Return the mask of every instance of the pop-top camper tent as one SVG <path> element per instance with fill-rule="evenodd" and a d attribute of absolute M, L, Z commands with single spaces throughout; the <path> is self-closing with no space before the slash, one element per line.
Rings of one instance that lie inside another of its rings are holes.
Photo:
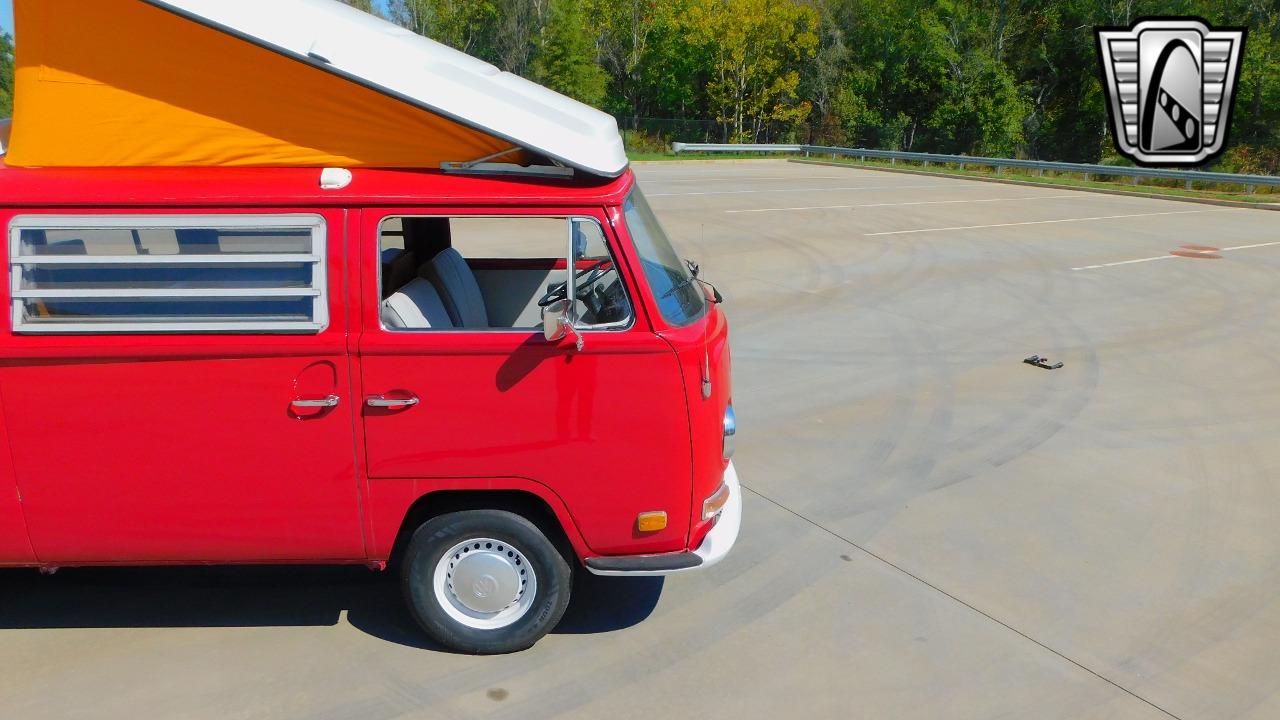
<path fill-rule="evenodd" d="M 597 176 L 616 177 L 628 164 L 615 120 L 610 116 L 426 38 L 332 0 L 17 0 L 15 8 L 17 46 L 13 119 L 4 163 L 22 167 L 259 166 L 432 168 L 487 159 L 508 163 L 557 164 Z"/>

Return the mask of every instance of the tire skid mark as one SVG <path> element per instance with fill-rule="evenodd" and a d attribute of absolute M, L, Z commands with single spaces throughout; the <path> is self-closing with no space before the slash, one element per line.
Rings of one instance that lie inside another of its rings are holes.
<path fill-rule="evenodd" d="M 995 419 L 933 448 L 931 462 L 917 459 L 915 464 L 890 464 L 880 469 L 905 484 L 868 499 L 862 497 L 850 517 L 872 514 L 893 508 L 918 495 L 939 490 L 973 478 L 990 467 L 998 467 L 1032 451 L 1051 439 L 1081 413 L 1091 400 L 1099 381 L 1099 370 L 1096 356 L 1090 354 L 1072 364 L 1072 373 L 1066 377 L 1079 377 L 1079 382 L 1059 389 L 1052 382 L 1039 383 L 1033 392 Z M 1065 316 L 1048 329 L 1052 347 L 1089 347 L 1086 334 Z M 1054 275 L 1041 273 L 1041 285 L 1031 293 L 1040 298 L 1053 291 Z M 955 375 L 936 371 L 933 383 L 949 386 Z M 939 457 L 948 458 L 947 469 L 936 477 L 931 477 Z M 872 532 L 892 519 L 882 516 Z M 1025 254 L 1033 251 L 1019 246 L 1017 251 Z M 1046 264 L 1034 258 L 1033 263 Z"/>
<path fill-rule="evenodd" d="M 818 569 L 803 563 L 770 563 L 768 577 L 754 582 L 755 586 L 744 593 L 739 590 L 730 592 L 725 584 L 720 587 L 732 601 L 719 607 L 717 622 L 707 622 L 691 617 L 682 621 L 682 627 L 668 626 L 664 634 L 638 647 L 633 645 L 623 659 L 591 666 L 598 676 L 622 680 L 618 686 L 631 686 L 688 660 L 713 647 L 717 641 L 766 616 L 831 572 L 842 569 L 843 561 L 832 551 Z M 532 696 L 507 705 L 492 718 L 527 718 L 534 711 L 545 716 L 556 716 L 578 708 L 600 697 L 575 679 L 545 689 Z M 792 543 L 815 544 L 814 535 L 807 531 L 794 539 Z M 817 560 L 815 553 L 806 553 L 807 558 Z"/>
<path fill-rule="evenodd" d="M 405 698 L 410 710 L 440 702 L 440 697 L 453 698 L 483 691 L 496 685 L 507 686 L 530 674 L 579 678 L 581 667 L 617 667 L 618 677 L 638 677 L 665 669 L 670 663 L 651 666 L 639 653 L 629 652 L 622 660 L 610 661 L 610 656 L 617 656 L 617 648 L 588 636 L 572 636 L 583 640 L 574 647 L 563 645 L 547 650 L 540 645 L 525 653 L 494 658 L 475 658 L 472 666 L 441 674 L 433 674 L 426 684 L 404 677 L 395 666 L 385 668 L 379 681 L 398 697 Z M 767 545 L 767 553 L 754 555 L 751 562 L 726 562 L 711 570 L 725 594 L 721 596 L 703 598 L 699 604 L 714 604 L 718 613 L 738 610 L 762 598 L 767 598 L 766 607 L 773 608 L 802 591 L 807 582 L 778 582 L 779 577 L 810 573 L 810 582 L 822 577 L 801 564 L 777 560 L 790 557 L 792 545 L 805 542 L 813 535 L 805 523 L 785 523 L 770 527 L 783 536 Z M 684 657 L 697 647 L 687 641 L 690 630 L 682 625 L 694 626 L 694 632 L 726 634 L 737 630 L 759 616 L 752 611 L 742 615 L 743 622 L 706 623 L 698 619 L 697 605 L 684 605 L 657 612 L 645 621 L 653 624 L 662 623 L 660 633 L 647 644 L 647 648 L 676 648 Z M 503 717 L 505 713 L 523 712 L 523 718 L 541 702 L 551 705 L 556 690 L 546 689 L 533 696 L 514 693 L 499 712 L 484 717 Z M 572 686 L 571 697 L 583 696 L 583 689 L 576 680 L 565 684 Z M 729 592 L 728 588 L 744 584 L 751 588 L 746 592 Z M 833 570 L 842 562 L 833 552 L 829 564 Z M 722 599 L 734 597 L 733 603 L 725 607 Z M 532 716 L 548 716 L 544 711 Z M 716 627 L 698 630 L 708 624 Z"/>

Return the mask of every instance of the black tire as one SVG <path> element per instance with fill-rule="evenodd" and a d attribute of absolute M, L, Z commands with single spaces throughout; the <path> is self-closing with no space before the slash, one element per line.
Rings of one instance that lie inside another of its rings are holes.
<path fill-rule="evenodd" d="M 572 568 L 557 548 L 536 525 L 520 515 L 501 510 L 471 510 L 445 514 L 427 521 L 414 532 L 406 548 L 401 574 L 403 590 L 408 607 L 415 620 L 433 639 L 450 648 L 471 654 L 501 654 L 527 649 L 552 630 L 562 617 L 569 603 L 572 581 Z M 487 538 L 508 543 L 526 559 L 537 580 L 532 602 L 524 614 L 505 627 L 490 629 L 471 627 L 454 618 L 441 603 L 434 586 L 436 568 L 447 551 L 470 538 Z"/>

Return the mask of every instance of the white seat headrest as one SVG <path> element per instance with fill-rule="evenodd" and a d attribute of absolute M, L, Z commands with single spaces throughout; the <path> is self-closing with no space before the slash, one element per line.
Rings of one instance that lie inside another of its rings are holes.
<path fill-rule="evenodd" d="M 416 278 L 388 297 L 381 305 L 381 316 L 384 326 L 391 329 L 448 329 L 454 326 L 436 288 L 427 280 L 422 278 Z"/>

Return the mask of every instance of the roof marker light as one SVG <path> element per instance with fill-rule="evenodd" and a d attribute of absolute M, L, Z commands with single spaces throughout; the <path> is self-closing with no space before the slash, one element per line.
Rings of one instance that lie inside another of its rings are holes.
<path fill-rule="evenodd" d="M 322 170 L 320 177 L 320 185 L 322 189 L 332 190 L 343 189 L 350 185 L 353 180 L 353 175 L 350 170 L 343 168 L 326 168 Z"/>

